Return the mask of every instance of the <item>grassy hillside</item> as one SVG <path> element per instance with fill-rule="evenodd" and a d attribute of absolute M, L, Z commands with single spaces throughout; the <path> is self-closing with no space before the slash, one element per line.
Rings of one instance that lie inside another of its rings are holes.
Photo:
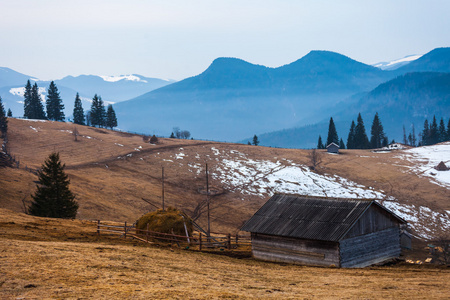
<path fill-rule="evenodd" d="M 72 133 L 75 126 L 70 123 L 48 122 L 35 122 L 10 118 L 9 127 L 9 150 L 20 163 L 20 168 L 0 168 L 0 207 L 21 213 L 31 199 L 30 194 L 34 192 L 37 176 L 25 168 L 38 168 L 51 151 L 58 151 L 71 181 L 71 187 L 80 205 L 78 219 L 89 220 L 108 220 L 133 222 L 144 213 L 161 206 L 161 169 L 165 169 L 165 204 L 180 208 L 206 228 L 205 197 L 205 163 L 209 168 L 211 189 L 217 194 L 211 198 L 212 231 L 235 233 L 245 221 L 275 192 L 301 193 L 314 195 L 383 198 L 386 205 L 412 222 L 414 232 L 427 238 L 442 234 L 443 222 L 447 225 L 450 208 L 448 187 L 436 185 L 429 179 L 411 171 L 412 162 L 399 157 L 399 152 L 379 153 L 363 150 L 343 150 L 341 155 L 329 155 L 321 152 L 323 163 L 312 173 L 307 167 L 310 163 L 308 150 L 280 149 L 234 144 L 189 140 L 161 139 L 158 145 L 145 144 L 141 136 L 77 125 L 80 135 L 76 142 Z M 442 214 L 440 218 L 434 214 Z"/>
<path fill-rule="evenodd" d="M 257 261 L 249 257 L 234 258 L 229 256 L 183 250 L 166 246 L 150 245 L 112 237 L 95 236 L 95 222 L 39 218 L 0 209 L 0 250 L 1 254 L 0 275 L 0 298 L 5 299 L 107 299 L 219 299 L 226 298 L 239 299 L 262 298 L 281 299 L 318 298 L 322 299 L 361 298 L 384 298 L 407 299 L 424 298 L 443 299 L 448 297 L 449 268 L 423 265 L 397 265 L 393 267 L 376 267 L 361 269 L 317 268 Z"/>

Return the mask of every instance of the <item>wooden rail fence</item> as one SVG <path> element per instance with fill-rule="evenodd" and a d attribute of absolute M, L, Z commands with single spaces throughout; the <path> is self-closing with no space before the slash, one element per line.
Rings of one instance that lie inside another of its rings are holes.
<path fill-rule="evenodd" d="M 148 229 L 148 224 L 146 230 L 140 230 L 135 228 L 134 224 L 130 226 L 125 221 L 123 225 L 112 224 L 102 223 L 99 219 L 97 222 L 97 235 L 101 236 L 101 232 L 109 234 L 119 235 L 125 239 L 128 237 L 139 240 L 143 242 L 150 243 L 161 242 L 174 243 L 181 247 L 183 246 L 187 248 L 194 246 L 198 246 L 198 250 L 202 251 L 204 249 L 237 249 L 237 248 L 251 245 L 250 235 L 237 235 L 214 233 L 209 237 L 201 232 L 196 232 L 191 236 L 185 236 L 152 231 Z"/>

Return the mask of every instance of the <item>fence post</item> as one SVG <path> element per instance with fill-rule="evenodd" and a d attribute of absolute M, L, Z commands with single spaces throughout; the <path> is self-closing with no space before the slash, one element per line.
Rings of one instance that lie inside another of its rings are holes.
<path fill-rule="evenodd" d="M 97 223 L 97 235 L 100 236 L 100 220 L 98 220 Z"/>
<path fill-rule="evenodd" d="M 202 234 L 200 231 L 199 236 L 199 249 L 201 252 L 202 248 Z"/>
<path fill-rule="evenodd" d="M 127 223 L 125 220 L 124 227 L 124 237 L 126 240 L 127 228 Z"/>
<path fill-rule="evenodd" d="M 238 246 L 238 241 L 239 237 L 238 233 L 236 233 L 236 246 Z"/>
<path fill-rule="evenodd" d="M 146 238 L 148 244 L 149 236 L 149 223 L 147 223 L 146 228 Z"/>
<path fill-rule="evenodd" d="M 227 247 L 230 251 L 231 247 L 231 236 L 230 232 L 227 236 Z"/>

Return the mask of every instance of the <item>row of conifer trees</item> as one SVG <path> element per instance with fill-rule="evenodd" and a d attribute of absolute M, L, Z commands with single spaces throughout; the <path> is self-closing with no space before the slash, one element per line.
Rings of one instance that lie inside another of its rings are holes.
<path fill-rule="evenodd" d="M 340 149 L 372 149 L 384 147 L 388 145 L 388 139 L 385 133 L 380 119 L 377 112 L 373 120 L 371 128 L 371 137 L 369 141 L 361 114 L 358 115 L 357 122 L 352 121 L 347 140 L 347 144 L 344 143 L 343 138 L 339 139 L 333 119 L 334 118 L 330 118 L 328 133 L 326 144 L 323 143 L 321 136 L 319 137 L 317 149 L 323 149 L 332 143 L 338 144 Z M 426 119 L 424 122 L 424 127 L 416 138 L 415 128 L 412 124 L 412 130 L 407 136 L 405 128 L 403 126 L 403 144 L 413 146 L 421 146 L 432 145 L 446 141 L 450 141 L 450 118 L 446 128 L 445 123 L 443 118 L 440 119 L 439 126 L 435 115 L 431 123 Z M 391 143 L 395 142 L 393 139 Z"/>
<path fill-rule="evenodd" d="M 352 121 L 347 139 L 347 144 L 345 145 L 343 138 L 339 139 L 337 131 L 332 116 L 330 119 L 327 139 L 326 144 L 323 144 L 321 136 L 319 134 L 317 149 L 323 149 L 332 143 L 338 144 L 340 149 L 368 149 L 384 147 L 388 145 L 388 139 L 385 133 L 380 119 L 377 112 L 373 120 L 371 128 L 371 138 L 369 139 L 366 133 L 364 122 L 360 114 L 358 114 L 356 125 L 354 121 Z"/>
<path fill-rule="evenodd" d="M 24 92 L 24 118 L 31 119 L 37 119 L 59 121 L 65 121 L 64 109 L 64 105 L 56 85 L 53 81 L 49 85 L 46 102 L 46 113 L 44 110 L 44 106 L 42 102 L 37 83 L 31 84 L 30 80 L 28 80 Z M 81 100 L 77 92 L 75 99 L 73 114 L 73 123 L 81 125 L 86 125 L 113 128 L 118 126 L 117 119 L 114 109 L 110 103 L 108 106 L 106 111 L 105 109 L 103 101 L 96 93 L 92 101 L 91 108 L 92 109 L 85 114 L 82 106 Z"/>

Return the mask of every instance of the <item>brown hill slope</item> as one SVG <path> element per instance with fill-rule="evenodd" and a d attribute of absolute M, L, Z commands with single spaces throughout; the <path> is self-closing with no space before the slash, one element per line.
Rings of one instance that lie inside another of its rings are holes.
<path fill-rule="evenodd" d="M 423 213 L 421 206 L 444 215 L 450 208 L 448 189 L 408 171 L 409 161 L 403 161 L 394 153 L 375 153 L 364 150 L 343 150 L 341 155 L 329 155 L 322 152 L 322 162 L 315 173 L 305 167 L 310 165 L 309 150 L 282 149 L 203 141 L 168 139 L 160 139 L 158 146 L 144 143 L 142 136 L 83 126 L 77 126 L 80 135 L 75 142 L 72 132 L 75 127 L 72 123 L 48 122 L 35 122 L 27 120 L 9 119 L 9 151 L 20 163 L 19 168 L 0 168 L 0 207 L 22 212 L 24 204 L 31 200 L 30 194 L 34 192 L 37 176 L 24 168 L 38 168 L 51 151 L 58 151 L 71 180 L 71 188 L 77 196 L 80 206 L 78 218 L 92 220 L 96 219 L 134 222 L 143 213 L 161 206 L 161 168 L 165 169 L 165 204 L 179 207 L 199 221 L 206 228 L 205 199 L 205 163 L 211 171 L 210 184 L 217 195 L 211 197 L 212 231 L 236 231 L 265 201 L 274 192 L 300 192 L 333 196 L 374 197 L 397 200 L 392 202 L 398 213 L 407 213 L 415 222 L 413 228 L 419 233 L 429 236 L 437 236 L 442 226 L 439 220 L 432 220 L 429 215 Z"/>

